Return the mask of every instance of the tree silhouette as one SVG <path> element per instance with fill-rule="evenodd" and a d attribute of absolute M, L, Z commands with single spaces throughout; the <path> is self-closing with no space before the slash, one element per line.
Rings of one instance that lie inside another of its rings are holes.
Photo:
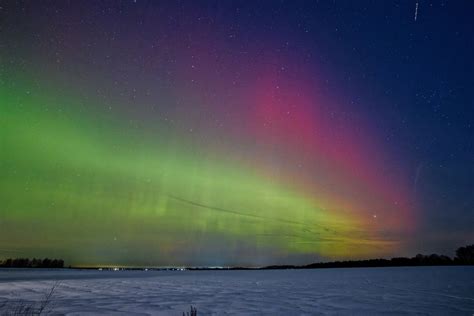
<path fill-rule="evenodd" d="M 10 258 L 3 261 L 0 260 L 0 267 L 9 268 L 62 268 L 64 265 L 64 261 L 61 259 L 47 259 L 49 258 L 41 259 L 34 258 L 31 260 L 28 258 L 16 258 L 12 259 Z"/>
<path fill-rule="evenodd" d="M 459 263 L 464 264 L 474 264 L 474 245 L 469 245 L 467 246 L 458 248 L 456 251 L 456 258 Z"/>

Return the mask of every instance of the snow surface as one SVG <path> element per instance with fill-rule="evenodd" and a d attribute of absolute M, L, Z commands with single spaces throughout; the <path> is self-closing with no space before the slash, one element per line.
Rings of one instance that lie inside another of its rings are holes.
<path fill-rule="evenodd" d="M 223 315 L 234 314 L 257 315 L 337 315 L 341 314 L 360 315 L 474 315 L 474 267 L 459 266 L 455 267 L 356 268 L 352 269 L 279 270 L 257 271 L 120 271 L 0 269 L 0 304 L 20 299 L 26 301 L 39 301 L 59 279 L 59 284 L 54 294 L 51 307 L 54 315 L 81 315 L 85 314 L 110 315 L 180 315 L 192 305 L 197 307 L 198 315 Z"/>

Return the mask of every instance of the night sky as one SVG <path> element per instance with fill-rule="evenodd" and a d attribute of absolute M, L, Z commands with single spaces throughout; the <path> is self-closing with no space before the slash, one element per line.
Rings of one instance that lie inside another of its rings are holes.
<path fill-rule="evenodd" d="M 402 256 L 436 252 L 452 256 L 455 248 L 474 241 L 474 39 L 474 1 L 129 1 L 0 1 L 0 257 L 59 257 L 74 265 L 192 265 L 201 266 L 299 264 L 325 260 Z"/>

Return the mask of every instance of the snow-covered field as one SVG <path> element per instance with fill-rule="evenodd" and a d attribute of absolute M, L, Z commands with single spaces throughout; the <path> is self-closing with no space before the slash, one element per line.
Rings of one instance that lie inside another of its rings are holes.
<path fill-rule="evenodd" d="M 52 302 L 52 315 L 76 315 L 89 314 L 112 315 L 180 315 L 192 305 L 197 307 L 198 315 L 222 315 L 229 314 L 262 315 L 337 315 L 341 314 L 362 315 L 400 315 L 407 314 L 426 315 L 474 315 L 474 267 L 421 267 L 300 270 L 242 271 L 105 271 L 0 269 L 0 306 L 8 300 L 12 302 L 20 299 L 26 301 L 41 300 L 51 287 L 59 280 Z"/>

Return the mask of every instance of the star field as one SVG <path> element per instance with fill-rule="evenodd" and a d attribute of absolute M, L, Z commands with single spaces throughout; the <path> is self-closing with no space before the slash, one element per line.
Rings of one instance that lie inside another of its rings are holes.
<path fill-rule="evenodd" d="M 60 257 L 75 265 L 251 265 L 305 263 L 320 260 L 410 255 L 415 251 L 446 252 L 472 240 L 474 170 L 472 78 L 474 74 L 471 12 L 474 8 L 470 2 L 433 2 L 243 1 L 225 3 L 217 1 L 136 1 L 30 2 L 3 1 L 0 11 L 0 205 L 0 257 Z"/>

